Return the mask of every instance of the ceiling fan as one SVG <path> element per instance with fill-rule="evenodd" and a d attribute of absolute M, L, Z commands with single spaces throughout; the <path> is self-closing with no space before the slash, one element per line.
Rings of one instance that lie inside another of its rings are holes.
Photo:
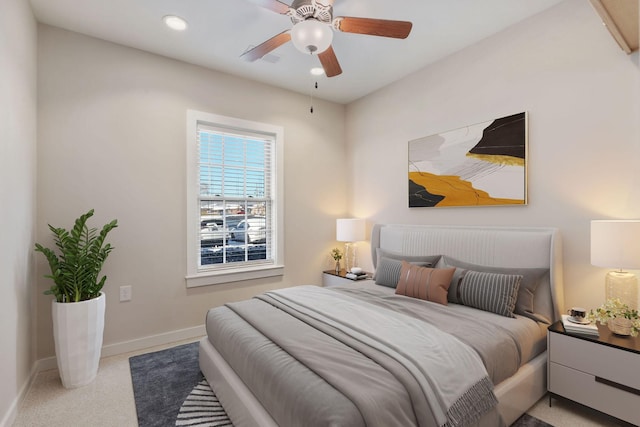
<path fill-rule="evenodd" d="M 333 0 L 294 0 L 291 6 L 276 0 L 252 0 L 253 3 L 280 14 L 289 16 L 294 26 L 278 34 L 244 53 L 240 56 L 251 62 L 256 61 L 285 43 L 292 41 L 295 47 L 304 53 L 318 56 L 327 77 L 337 76 L 343 72 L 331 44 L 334 30 L 343 32 L 404 39 L 410 34 L 412 22 L 354 17 L 333 17 Z"/>

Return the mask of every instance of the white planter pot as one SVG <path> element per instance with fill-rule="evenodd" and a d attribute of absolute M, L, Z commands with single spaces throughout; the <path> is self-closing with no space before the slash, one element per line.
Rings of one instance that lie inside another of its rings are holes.
<path fill-rule="evenodd" d="M 57 364 L 64 388 L 73 388 L 83 386 L 93 381 L 97 374 L 103 339 L 106 294 L 101 293 L 99 297 L 91 300 L 74 303 L 59 303 L 54 300 L 52 306 L 53 327 Z"/>

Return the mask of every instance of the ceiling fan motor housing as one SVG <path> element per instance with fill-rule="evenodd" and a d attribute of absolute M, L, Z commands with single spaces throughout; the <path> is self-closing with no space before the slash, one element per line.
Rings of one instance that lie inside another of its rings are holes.
<path fill-rule="evenodd" d="M 292 13 L 291 14 L 291 19 L 294 24 L 304 21 L 311 18 L 314 18 L 323 23 L 330 24 L 332 20 L 333 10 L 331 3 L 326 5 L 314 0 L 295 0 L 291 6 Z"/>

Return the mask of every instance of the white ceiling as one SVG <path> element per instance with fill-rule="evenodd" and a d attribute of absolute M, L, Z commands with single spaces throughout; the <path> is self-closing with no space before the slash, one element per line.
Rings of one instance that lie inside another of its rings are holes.
<path fill-rule="evenodd" d="M 556 0 L 334 0 L 334 16 L 352 16 L 413 21 L 413 28 L 409 37 L 404 40 L 335 32 L 333 46 L 343 70 L 341 75 L 331 78 L 310 76 L 310 67 L 319 65 L 317 58 L 303 54 L 288 43 L 273 51 L 270 57 L 278 62 L 261 60 L 251 63 L 239 58 L 244 51 L 292 26 L 290 19 L 258 6 L 250 0 L 30 0 L 37 21 L 216 70 L 233 74 L 306 94 L 311 93 L 314 82 L 318 81 L 319 89 L 313 91 L 315 97 L 342 103 L 353 101 L 421 68 L 562 1 Z M 165 26 L 161 18 L 169 14 L 179 15 L 189 22 L 186 32 L 175 32 Z"/>

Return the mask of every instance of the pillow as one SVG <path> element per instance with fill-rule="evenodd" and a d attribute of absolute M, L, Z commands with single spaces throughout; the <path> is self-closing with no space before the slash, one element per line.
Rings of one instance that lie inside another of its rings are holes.
<path fill-rule="evenodd" d="M 522 276 L 515 308 L 514 312 L 540 322 L 551 324 L 550 320 L 545 316 L 535 311 L 534 302 L 534 296 L 543 276 L 550 271 L 546 268 L 512 268 L 485 266 L 465 262 L 457 260 L 449 256 L 443 256 L 441 264 L 445 266 L 452 266 L 457 268 L 456 272 L 453 277 L 448 296 L 450 302 L 459 303 L 457 299 L 457 286 L 464 275 L 464 270 L 472 270 L 482 272 L 517 275 Z"/>
<path fill-rule="evenodd" d="M 378 267 L 374 276 L 375 283 L 379 285 L 395 288 L 396 287 L 400 276 L 400 272 L 403 260 L 390 258 L 384 256 L 379 258 L 378 263 Z M 432 267 L 434 263 L 425 261 L 409 261 L 410 264 L 426 267 Z M 427 257 L 408 257 L 411 258 L 417 258 L 424 259 Z"/>
<path fill-rule="evenodd" d="M 440 259 L 442 255 L 407 255 L 400 253 L 385 250 L 381 248 L 376 248 L 376 260 L 380 260 L 381 257 L 384 257 L 397 260 L 404 260 L 410 263 L 430 263 L 434 266 Z M 377 266 L 378 262 L 374 265 Z"/>
<path fill-rule="evenodd" d="M 518 290 L 522 279 L 522 275 L 510 275 L 494 273 L 490 273 L 466 270 L 458 285 L 457 294 L 458 298 L 462 304 L 498 314 L 507 317 L 515 318 L 513 312 L 515 308 L 518 294 Z"/>
<path fill-rule="evenodd" d="M 418 256 L 406 255 L 399 253 L 388 251 L 380 248 L 376 248 L 376 258 L 374 266 L 376 267 L 373 278 L 375 280 L 380 269 L 381 259 L 383 257 L 394 260 L 405 261 L 418 265 L 429 266 L 434 266 L 440 259 L 442 255 L 426 256 Z M 392 287 L 395 287 L 397 280 L 395 280 Z"/>
<path fill-rule="evenodd" d="M 397 294 L 438 303 L 443 305 L 447 305 L 447 294 L 455 268 L 436 269 L 414 265 L 405 261 L 401 261 L 401 270 L 395 293 Z"/>
<path fill-rule="evenodd" d="M 374 275 L 375 283 L 379 285 L 395 288 L 399 280 L 402 261 L 383 257 L 378 260 L 378 267 Z"/>

